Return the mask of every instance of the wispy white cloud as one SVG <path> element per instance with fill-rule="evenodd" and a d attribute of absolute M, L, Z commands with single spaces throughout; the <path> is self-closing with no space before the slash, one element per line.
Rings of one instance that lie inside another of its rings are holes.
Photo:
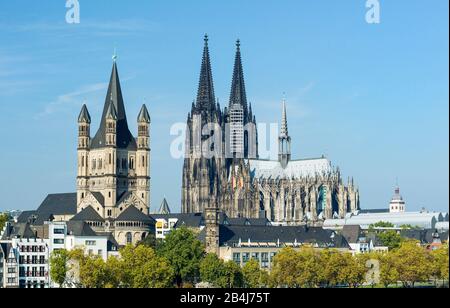
<path fill-rule="evenodd" d="M 106 89 L 109 83 L 96 83 L 94 84 L 86 85 L 74 91 L 67 93 L 59 95 L 54 101 L 46 105 L 44 110 L 36 115 L 34 118 L 39 119 L 52 114 L 56 112 L 62 105 L 75 104 L 79 104 L 82 96 Z"/>
<path fill-rule="evenodd" d="M 86 96 L 94 94 L 101 91 L 105 91 L 108 87 L 109 83 L 105 82 L 103 83 L 95 83 L 83 86 L 73 91 L 59 95 L 55 100 L 51 102 L 46 105 L 43 111 L 35 115 L 35 119 L 40 119 L 47 116 L 51 115 L 57 112 L 65 106 L 70 105 L 79 105 L 82 100 L 86 99 Z M 135 78 L 135 74 L 133 76 L 121 79 L 121 83 L 124 83 Z"/>

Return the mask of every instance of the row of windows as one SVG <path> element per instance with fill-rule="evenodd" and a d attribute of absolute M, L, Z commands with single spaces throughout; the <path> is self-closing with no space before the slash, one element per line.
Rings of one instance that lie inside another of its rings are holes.
<path fill-rule="evenodd" d="M 266 252 L 262 253 L 255 252 L 251 253 L 249 252 L 246 252 L 242 253 L 233 253 L 233 261 L 239 265 L 244 265 L 248 262 L 253 259 L 258 261 L 260 263 L 261 267 L 267 269 L 273 261 L 274 257 L 276 256 L 276 252 L 269 252 L 271 253 Z"/>
<path fill-rule="evenodd" d="M 30 259 L 30 256 L 26 256 L 26 259 L 24 256 L 20 256 L 19 261 L 20 264 L 46 264 L 46 261 L 45 256 L 39 256 L 39 258 L 36 256 L 32 256 Z"/>
<path fill-rule="evenodd" d="M 32 245 L 34 246 L 25 245 L 27 246 L 23 245 L 25 246 L 20 246 L 20 251 L 23 252 L 45 252 L 45 246 L 41 245 L 40 246 Z"/>

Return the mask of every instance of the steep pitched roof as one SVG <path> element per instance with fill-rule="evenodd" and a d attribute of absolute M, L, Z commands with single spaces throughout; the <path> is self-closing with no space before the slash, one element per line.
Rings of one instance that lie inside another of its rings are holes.
<path fill-rule="evenodd" d="M 70 221 L 85 221 L 100 222 L 104 222 L 104 219 L 90 206 L 89 206 L 73 217 Z"/>
<path fill-rule="evenodd" d="M 165 197 L 158 211 L 158 214 L 166 215 L 171 213 L 171 211 L 167 201 Z"/>
<path fill-rule="evenodd" d="M 117 114 L 117 147 L 123 149 L 136 150 L 137 147 L 135 139 L 129 130 L 125 110 L 117 67 L 116 62 L 114 61 L 109 85 L 102 116 L 100 127 L 91 143 L 91 148 L 95 149 L 104 147 L 106 143 L 106 120 L 110 104 L 112 101 Z"/>
<path fill-rule="evenodd" d="M 91 122 L 91 118 L 86 105 L 84 104 L 82 107 L 80 114 L 78 118 L 78 122 L 81 123 L 85 123 L 90 124 Z"/>
<path fill-rule="evenodd" d="M 83 221 L 71 221 L 67 222 L 67 227 L 68 233 L 69 235 L 80 236 L 97 236 L 96 232 L 85 222 Z"/>
<path fill-rule="evenodd" d="M 46 221 L 52 220 L 52 217 L 58 215 L 75 215 L 77 212 L 77 193 L 65 193 L 63 194 L 49 194 L 36 211 L 32 215 L 36 215 L 33 225 L 42 225 Z"/>
<path fill-rule="evenodd" d="M 151 120 L 150 115 L 145 104 L 144 104 L 141 109 L 138 116 L 137 121 L 138 119 L 138 123 L 147 123 L 147 124 L 151 123 Z"/>
<path fill-rule="evenodd" d="M 154 223 L 154 219 L 153 219 L 149 216 L 146 215 L 139 210 L 134 206 L 129 206 L 125 211 L 120 214 L 116 221 L 124 221 L 139 222 Z"/>
<path fill-rule="evenodd" d="M 33 215 L 36 215 L 36 211 L 34 210 L 32 211 L 23 211 L 19 216 L 17 219 L 17 222 L 20 223 L 25 223 L 29 222 Z"/>
<path fill-rule="evenodd" d="M 105 203 L 105 199 L 102 193 L 100 192 L 91 192 L 91 193 L 98 202 L 102 205 L 106 204 Z"/>
<path fill-rule="evenodd" d="M 346 225 L 343 227 L 342 234 L 349 244 L 350 243 L 358 243 L 359 239 L 360 238 L 362 234 L 361 235 L 362 230 L 360 226 L 358 225 Z"/>

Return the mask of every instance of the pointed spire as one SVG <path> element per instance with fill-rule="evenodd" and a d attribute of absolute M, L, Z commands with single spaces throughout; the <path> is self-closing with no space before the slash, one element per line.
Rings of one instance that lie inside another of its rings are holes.
<path fill-rule="evenodd" d="M 286 137 L 289 135 L 288 132 L 287 112 L 286 107 L 286 99 L 284 95 L 283 102 L 282 120 L 281 127 L 281 136 Z"/>
<path fill-rule="evenodd" d="M 208 35 L 205 35 L 204 42 L 204 48 L 201 68 L 199 84 L 198 92 L 197 97 L 197 107 L 205 109 L 209 111 L 215 109 L 215 98 L 213 80 L 209 50 L 208 42 L 209 40 Z"/>
<path fill-rule="evenodd" d="M 135 139 L 129 130 L 127 120 L 120 82 L 117 65 L 117 61 L 113 61 L 113 65 L 109 84 L 104 106 L 100 126 L 92 142 L 92 148 L 100 148 L 105 146 L 106 142 L 106 118 L 110 104 L 113 104 L 116 112 L 117 120 L 117 147 L 131 149 L 136 149 L 137 147 Z"/>
<path fill-rule="evenodd" d="M 91 124 L 91 118 L 86 105 L 87 104 L 83 104 L 80 114 L 78 118 L 78 123 L 84 123 Z"/>
<path fill-rule="evenodd" d="M 237 40 L 236 45 L 236 52 L 233 75 L 230 98 L 230 106 L 234 104 L 238 104 L 242 106 L 244 110 L 244 117 L 247 122 L 248 112 L 247 101 L 245 85 L 243 69 L 240 46 L 241 46 L 240 40 Z"/>
<path fill-rule="evenodd" d="M 167 201 L 165 197 L 162 203 L 158 212 L 158 214 L 163 215 L 167 215 L 171 214 L 171 211 Z"/>
<path fill-rule="evenodd" d="M 149 113 L 145 104 L 144 103 L 139 113 L 138 118 L 138 123 L 145 123 L 149 124 L 151 123 L 151 119 Z"/>

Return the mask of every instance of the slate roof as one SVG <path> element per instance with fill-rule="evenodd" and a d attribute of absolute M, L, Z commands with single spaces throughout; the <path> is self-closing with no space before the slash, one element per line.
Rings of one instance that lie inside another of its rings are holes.
<path fill-rule="evenodd" d="M 121 149 L 136 150 L 137 146 L 135 139 L 129 130 L 126 115 L 117 67 L 116 62 L 114 62 L 107 94 L 106 97 L 100 126 L 96 134 L 92 140 L 91 145 L 91 149 L 103 148 L 106 144 L 106 119 L 110 103 L 112 102 L 116 111 L 117 117 L 117 147 Z"/>
<path fill-rule="evenodd" d="M 149 216 L 146 215 L 139 210 L 134 206 L 130 206 L 122 212 L 116 220 L 117 221 L 125 221 L 138 222 L 155 223 L 154 219 Z"/>
<path fill-rule="evenodd" d="M 402 230 L 400 233 L 403 238 L 405 238 L 417 240 L 422 244 L 429 244 L 433 242 L 433 234 L 437 231 L 433 229 L 419 230 L 413 230 L 409 229 L 411 230 Z"/>
<path fill-rule="evenodd" d="M 151 119 L 149 113 L 145 104 L 144 104 L 141 109 L 138 115 L 138 117 L 137 119 L 138 123 L 145 123 L 149 124 L 151 123 Z"/>
<path fill-rule="evenodd" d="M 78 120 L 79 123 L 85 123 L 90 124 L 91 122 L 91 118 L 86 105 L 84 104 L 82 107 Z"/>
<path fill-rule="evenodd" d="M 103 205 L 105 204 L 105 199 L 102 193 L 100 192 L 91 192 L 91 193 L 100 204 Z"/>
<path fill-rule="evenodd" d="M 183 214 L 154 214 L 150 215 L 154 220 L 159 219 L 165 219 L 166 221 L 172 218 L 178 219 L 178 221 L 176 225 L 175 224 L 175 228 L 183 226 L 190 228 L 199 228 L 203 226 L 204 226 L 204 221 L 202 213 L 185 213 L 187 214 L 181 213 Z"/>
<path fill-rule="evenodd" d="M 36 211 L 32 210 L 34 211 L 23 211 L 19 216 L 17 219 L 17 222 L 20 223 L 25 223 L 29 222 L 33 215 L 36 215 Z"/>
<path fill-rule="evenodd" d="M 362 230 L 359 225 L 345 225 L 342 230 L 342 236 L 346 239 L 348 243 L 358 243 L 360 238 L 363 237 L 362 232 Z"/>
<path fill-rule="evenodd" d="M 167 201 L 165 197 L 161 205 L 159 211 L 158 209 L 158 214 L 166 215 L 171 213 L 171 211 Z"/>
<path fill-rule="evenodd" d="M 244 243 L 250 241 L 253 243 L 280 243 L 280 245 L 297 242 L 299 244 L 316 244 L 320 247 L 339 248 L 349 248 L 348 242 L 341 236 L 331 231 L 316 227 L 309 227 L 301 226 L 297 227 L 285 226 L 228 226 L 220 225 L 219 230 L 220 237 L 219 241 L 221 246 L 236 246 L 239 242 Z M 203 230 L 199 236 L 201 240 L 204 240 L 205 230 Z"/>
<path fill-rule="evenodd" d="M 67 226 L 68 234 L 71 235 L 85 237 L 97 236 L 96 232 L 85 222 L 83 221 L 69 221 L 68 223 L 67 221 Z"/>
<path fill-rule="evenodd" d="M 73 217 L 70 221 L 85 221 L 100 222 L 104 222 L 104 219 L 99 215 L 95 209 L 90 206 L 89 206 Z"/>
<path fill-rule="evenodd" d="M 32 229 L 29 223 L 14 223 L 7 225 L 6 230 L 3 235 L 2 240 L 5 240 L 13 238 L 36 238 L 36 234 L 35 233 Z"/>
<path fill-rule="evenodd" d="M 63 194 L 49 194 L 32 216 L 33 215 L 36 215 L 36 219 L 33 225 L 42 225 L 46 221 L 52 220 L 52 216 L 61 215 L 75 215 L 77 212 L 77 193 L 65 193 Z"/>

